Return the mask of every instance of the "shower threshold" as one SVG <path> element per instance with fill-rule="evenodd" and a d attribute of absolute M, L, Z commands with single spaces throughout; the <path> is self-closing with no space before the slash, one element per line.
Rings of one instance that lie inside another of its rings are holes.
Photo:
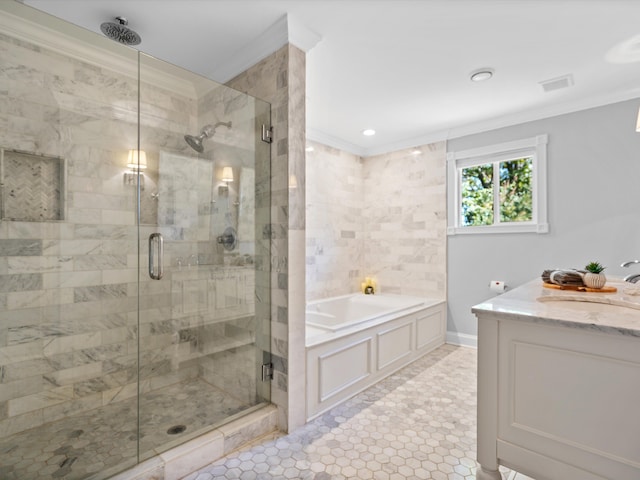
<path fill-rule="evenodd" d="M 78 480 L 85 479 L 100 480 L 137 464 L 137 398 L 133 398 L 108 405 L 101 408 L 75 415 L 0 439 L 0 477 L 4 480 L 49 479 Z M 197 378 L 142 394 L 140 408 L 140 460 L 148 459 L 254 410 L 251 406 L 214 387 L 201 379 Z M 182 433 L 170 435 L 166 432 L 177 423 L 186 427 Z"/>

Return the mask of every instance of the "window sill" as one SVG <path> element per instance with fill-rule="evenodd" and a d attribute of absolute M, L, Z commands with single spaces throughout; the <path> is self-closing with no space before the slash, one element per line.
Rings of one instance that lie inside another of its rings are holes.
<path fill-rule="evenodd" d="M 547 223 L 536 224 L 532 223 L 525 224 L 501 225 L 476 226 L 458 227 L 447 227 L 447 235 L 452 236 L 452 235 L 481 234 L 527 233 L 545 234 L 549 232 L 549 224 Z"/>

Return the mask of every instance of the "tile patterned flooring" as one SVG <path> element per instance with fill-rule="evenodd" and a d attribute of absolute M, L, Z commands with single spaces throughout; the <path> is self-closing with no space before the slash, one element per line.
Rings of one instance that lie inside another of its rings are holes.
<path fill-rule="evenodd" d="M 444 345 L 384 380 L 287 435 L 273 434 L 188 476 L 183 480 L 239 479 L 243 480 L 292 479 L 319 480 L 358 479 L 391 480 L 412 479 L 475 480 L 476 417 L 476 353 L 473 349 Z M 58 479 L 67 480 L 104 478 L 109 468 L 135 459 L 135 404 L 134 400 L 113 405 L 98 412 L 77 415 L 53 424 L 47 429 L 36 429 L 0 440 L 0 480 Z M 199 381 L 195 383 L 173 385 L 172 389 L 146 396 L 142 412 L 156 412 L 146 420 L 142 451 L 157 448 L 167 442 L 166 429 L 176 421 L 172 414 L 176 401 L 181 403 L 181 422 L 189 426 L 185 436 L 212 422 L 210 405 L 218 404 L 217 415 L 231 415 L 243 407 L 238 402 L 223 396 L 209 385 Z M 503 469 L 504 480 L 532 480 L 525 476 Z"/>
<path fill-rule="evenodd" d="M 317 480 L 360 479 L 389 480 L 420 479 L 451 480 L 475 480 L 476 461 L 476 350 L 467 348 L 444 345 L 363 392 L 287 435 L 276 435 L 255 443 L 188 476 L 184 480 L 238 479 L 243 480 L 290 479 Z M 525 476 L 503 468 L 503 478 L 510 480 L 527 480 Z"/>
<path fill-rule="evenodd" d="M 134 466 L 136 461 L 137 415 L 137 403 L 135 398 L 108 405 L 100 409 L 67 417 L 62 420 L 10 436 L 0 440 L 0 480 L 40 480 L 51 479 L 72 480 L 105 478 L 110 470 L 119 471 L 126 465 Z M 216 425 L 249 406 L 199 379 L 194 379 L 142 394 L 140 409 L 142 426 L 140 448 L 142 458 L 161 452 L 173 444 L 209 431 L 212 425 Z M 178 423 L 187 426 L 185 433 L 169 436 L 166 430 Z"/>

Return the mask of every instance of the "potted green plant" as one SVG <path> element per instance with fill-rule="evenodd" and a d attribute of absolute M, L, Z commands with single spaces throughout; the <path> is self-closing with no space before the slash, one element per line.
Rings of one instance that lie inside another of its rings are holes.
<path fill-rule="evenodd" d="M 602 266 L 599 262 L 589 262 L 585 267 L 586 272 L 584 276 L 584 282 L 586 286 L 590 288 L 600 289 L 605 286 L 606 280 L 606 276 L 602 272 L 606 267 Z"/>

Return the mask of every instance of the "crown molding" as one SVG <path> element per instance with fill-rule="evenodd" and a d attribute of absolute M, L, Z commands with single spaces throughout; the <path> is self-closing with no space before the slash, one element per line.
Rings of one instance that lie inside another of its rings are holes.
<path fill-rule="evenodd" d="M 640 87 L 633 87 L 624 91 L 576 100 L 545 107 L 493 118 L 483 121 L 427 133 L 423 135 L 412 137 L 376 147 L 364 148 L 341 139 L 307 127 L 307 137 L 320 143 L 352 153 L 359 155 L 365 158 L 428 144 L 481 133 L 489 131 L 577 112 L 625 101 L 640 98 Z"/>
<path fill-rule="evenodd" d="M 357 145 L 315 129 L 307 127 L 306 132 L 306 139 L 331 147 L 336 148 L 342 151 L 362 157 L 366 155 L 367 150 Z"/>
<path fill-rule="evenodd" d="M 118 43 L 100 35 L 17 2 L 11 1 L 0 3 L 0 30 L 10 36 L 18 39 L 98 67 L 116 72 L 120 76 L 126 76 L 134 79 L 138 79 L 138 50 Z M 191 98 L 196 96 L 195 88 L 185 79 L 162 70 L 146 65 L 144 74 L 145 82 Z"/>
<path fill-rule="evenodd" d="M 490 119 L 484 121 L 450 129 L 448 137 L 442 139 L 447 140 L 512 126 L 559 116 L 630 100 L 640 97 L 640 87 L 633 87 L 624 91 L 581 99 L 566 102 L 512 114 Z"/>
<path fill-rule="evenodd" d="M 317 33 L 311 30 L 290 15 L 287 15 L 288 25 L 288 42 L 306 53 L 315 47 L 323 38 Z"/>
<path fill-rule="evenodd" d="M 321 40 L 321 36 L 310 30 L 300 23 L 294 20 L 290 15 L 286 14 L 279 19 L 262 33 L 246 44 L 229 55 L 225 60 L 220 62 L 220 66 L 210 72 L 207 76 L 223 84 L 255 65 L 287 44 L 292 44 L 306 52 L 312 49 Z"/>

